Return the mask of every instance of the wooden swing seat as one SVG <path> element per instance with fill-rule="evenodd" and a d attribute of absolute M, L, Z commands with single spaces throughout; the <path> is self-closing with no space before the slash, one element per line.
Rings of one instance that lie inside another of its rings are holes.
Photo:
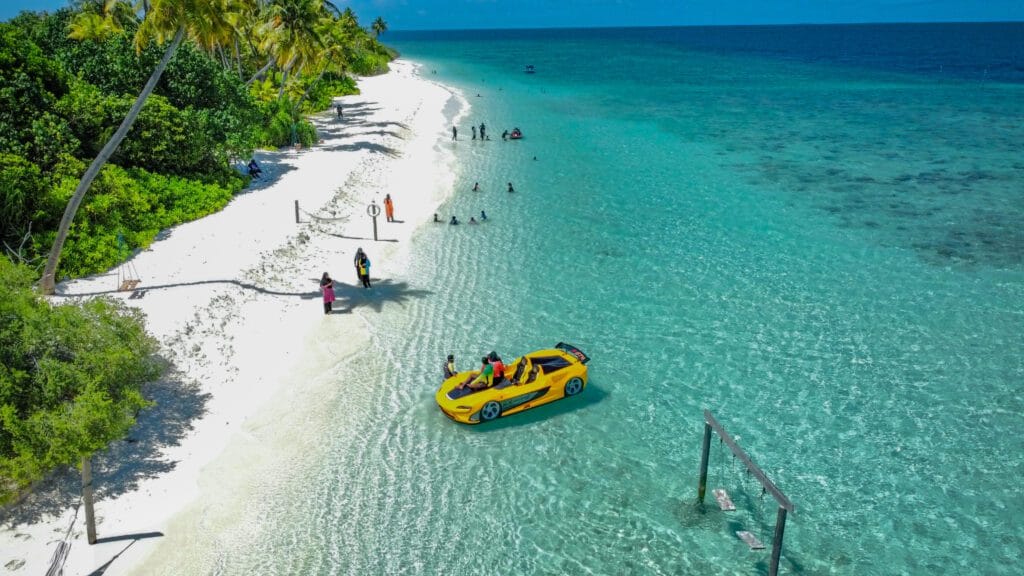
<path fill-rule="evenodd" d="M 749 531 L 736 531 L 736 534 L 742 541 L 746 543 L 751 550 L 763 550 L 765 547 L 761 541 Z"/>
<path fill-rule="evenodd" d="M 117 290 L 120 291 L 130 291 L 135 290 L 138 285 L 140 284 L 141 280 L 135 279 L 124 279 Z"/>
<path fill-rule="evenodd" d="M 713 494 L 719 506 L 722 511 L 735 511 L 736 508 L 726 490 L 720 488 L 713 490 Z"/>

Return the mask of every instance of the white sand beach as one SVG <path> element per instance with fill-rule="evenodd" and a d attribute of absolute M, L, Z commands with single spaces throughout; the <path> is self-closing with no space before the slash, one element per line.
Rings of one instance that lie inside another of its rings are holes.
<path fill-rule="evenodd" d="M 148 387 L 147 394 L 157 405 L 143 412 L 130 436 L 93 459 L 99 543 L 90 546 L 86 540 L 78 471 L 56 474 L 5 514 L 0 540 L 0 564 L 13 574 L 49 574 L 50 567 L 61 566 L 64 574 L 195 573 L 180 551 L 200 538 L 216 538 L 221 521 L 238 513 L 235 508 L 212 509 L 208 502 L 222 502 L 221 494 L 258 490 L 262 469 L 288 465 L 281 446 L 304 441 L 283 430 L 271 445 L 262 441 L 296 399 L 314 396 L 319 383 L 309 366 L 335 365 L 366 340 L 365 324 L 372 320 L 374 295 L 402 289 L 390 280 L 404 271 L 414 230 L 429 220 L 454 186 L 454 162 L 446 143 L 450 120 L 443 115 L 446 105 L 466 113 L 469 105 L 459 93 L 419 77 L 411 63 L 397 60 L 387 75 L 359 80 L 361 95 L 342 98 L 345 120 L 326 113 L 315 120 L 323 142 L 309 150 L 258 153 L 264 176 L 217 214 L 165 231 L 152 246 L 131 259 L 141 281 L 136 292 L 117 292 L 118 271 L 63 284 L 55 301 L 104 293 L 146 313 L 148 329 L 159 341 L 170 368 L 163 380 Z M 381 241 L 375 243 L 367 207 L 372 200 L 381 205 L 386 192 L 394 198 L 396 223 L 386 223 L 383 213 L 377 220 Z M 373 289 L 358 288 L 351 258 L 361 246 L 372 260 Z M 325 270 L 337 281 L 335 313 L 324 315 L 317 281 Z M 302 223 L 295 223 L 294 202 L 300 201 Z M 320 338 L 327 331 L 345 338 Z"/>

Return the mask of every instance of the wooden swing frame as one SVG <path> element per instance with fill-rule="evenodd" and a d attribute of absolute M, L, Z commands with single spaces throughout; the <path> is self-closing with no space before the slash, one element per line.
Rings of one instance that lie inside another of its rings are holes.
<path fill-rule="evenodd" d="M 721 424 L 716 420 L 709 410 L 704 410 L 704 419 L 705 423 L 700 466 L 700 472 L 698 488 L 698 503 L 703 504 L 706 492 L 709 457 L 711 438 L 713 432 L 718 434 L 720 438 L 744 464 L 752 475 L 761 483 L 763 490 L 770 492 L 779 505 L 774 533 L 771 558 L 769 566 L 769 576 L 777 576 L 781 553 L 787 513 L 795 511 L 795 506 L 768 477 L 736 443 Z"/>

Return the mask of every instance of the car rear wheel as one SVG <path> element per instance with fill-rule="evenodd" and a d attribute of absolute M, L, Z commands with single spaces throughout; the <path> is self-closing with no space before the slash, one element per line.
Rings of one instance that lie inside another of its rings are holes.
<path fill-rule="evenodd" d="M 501 407 L 499 403 L 495 401 L 487 401 L 482 408 L 480 412 L 481 421 L 490 421 L 498 418 L 501 414 Z"/>
<path fill-rule="evenodd" d="M 584 385 L 583 381 L 580 377 L 575 377 L 566 382 L 564 392 L 566 396 L 573 396 L 579 393 L 583 389 Z"/>

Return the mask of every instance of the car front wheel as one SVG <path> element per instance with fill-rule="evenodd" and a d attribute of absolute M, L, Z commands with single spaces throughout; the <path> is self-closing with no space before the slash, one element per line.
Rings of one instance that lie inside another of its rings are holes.
<path fill-rule="evenodd" d="M 574 377 L 566 383 L 564 391 L 566 396 L 573 396 L 579 393 L 583 388 L 584 384 L 582 379 L 578 377 Z"/>
<path fill-rule="evenodd" d="M 501 415 L 501 407 L 499 403 L 495 401 L 490 401 L 485 403 L 480 412 L 481 421 L 489 421 L 493 420 Z"/>

